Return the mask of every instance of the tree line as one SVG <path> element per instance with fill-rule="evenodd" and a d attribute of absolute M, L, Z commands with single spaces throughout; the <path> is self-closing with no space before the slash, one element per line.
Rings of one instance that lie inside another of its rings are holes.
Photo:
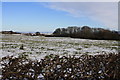
<path fill-rule="evenodd" d="M 91 28 L 87 26 L 82 26 L 84 27 L 79 28 L 81 27 L 75 27 L 61 28 L 56 29 L 53 33 L 53 36 L 58 37 L 66 37 L 79 38 L 90 39 L 105 40 L 120 40 L 120 35 L 118 31 L 113 31 L 101 28 Z"/>

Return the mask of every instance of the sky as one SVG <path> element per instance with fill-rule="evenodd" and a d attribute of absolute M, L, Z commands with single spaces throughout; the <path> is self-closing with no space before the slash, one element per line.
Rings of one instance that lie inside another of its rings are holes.
<path fill-rule="evenodd" d="M 119 0 L 0 0 L 3 2 L 119 2 Z"/>
<path fill-rule="evenodd" d="M 11 30 L 21 32 L 37 32 L 35 31 L 44 32 L 52 32 L 57 28 L 65 28 L 69 26 L 86 26 L 103 28 L 113 30 L 118 30 L 118 3 L 116 2 L 2 2 L 2 30 Z"/>

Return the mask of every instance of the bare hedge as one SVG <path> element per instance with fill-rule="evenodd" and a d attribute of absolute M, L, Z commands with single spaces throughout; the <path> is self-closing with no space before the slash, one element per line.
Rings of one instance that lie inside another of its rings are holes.
<path fill-rule="evenodd" d="M 119 80 L 120 78 L 120 54 L 113 54 L 95 55 L 82 55 L 78 57 L 72 56 L 65 56 L 61 57 L 57 55 L 52 55 L 52 54 L 48 56 L 47 56 L 43 59 L 39 60 L 35 60 L 33 61 L 23 56 L 17 58 L 10 56 L 2 58 L 2 60 L 0 61 L 2 68 L 2 79 L 0 80 Z"/>

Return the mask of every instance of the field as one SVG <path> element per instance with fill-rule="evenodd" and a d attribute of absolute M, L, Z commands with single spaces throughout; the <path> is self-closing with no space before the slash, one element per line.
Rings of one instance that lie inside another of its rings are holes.
<path fill-rule="evenodd" d="M 1 80 L 28 80 L 117 80 L 120 78 L 119 76 L 120 64 L 119 66 L 120 55 L 118 54 L 118 50 L 119 46 L 118 41 L 108 40 L 97 40 L 81 39 L 77 39 L 66 37 L 54 37 L 34 36 L 28 36 L 17 34 L 11 34 L 13 35 L 7 34 L 1 34 L 0 37 L 1 41 L 0 52 L 0 69 L 2 73 L 0 73 L 0 76 Z"/>
<path fill-rule="evenodd" d="M 52 54 L 56 54 L 61 56 L 66 55 L 64 56 L 74 55 L 78 56 L 82 54 L 87 54 L 94 55 L 101 54 L 118 53 L 118 43 L 117 41 L 109 40 L 97 40 L 81 39 L 77 39 L 66 37 L 52 37 L 36 36 L 28 36 L 17 34 L 11 34 L 13 35 L 7 34 L 1 34 L 0 37 L 1 41 L 0 52 L 0 58 L 4 57 L 9 55 L 9 56 L 13 55 L 14 56 L 23 55 L 23 54 L 27 56 L 32 59 L 39 59 L 43 58 L 47 55 Z"/>

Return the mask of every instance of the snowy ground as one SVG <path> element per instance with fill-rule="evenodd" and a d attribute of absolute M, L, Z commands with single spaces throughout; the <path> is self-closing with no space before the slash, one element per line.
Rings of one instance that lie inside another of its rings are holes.
<path fill-rule="evenodd" d="M 51 37 L 35 36 L 27 36 L 18 34 L 14 35 L 2 34 L 0 34 L 0 45 L 1 43 L 0 50 L 0 58 L 1 58 L 8 55 L 12 55 L 16 56 L 24 54 L 28 55 L 30 58 L 35 59 L 40 59 L 49 54 L 57 54 L 62 56 L 63 55 L 77 55 L 79 56 L 81 54 L 92 54 L 92 55 L 108 53 L 118 53 L 118 43 L 117 41 L 103 40 L 94 40 L 82 39 L 78 39 L 63 37 Z M 22 50 L 19 48 L 22 46 L 22 44 L 24 49 Z"/>

